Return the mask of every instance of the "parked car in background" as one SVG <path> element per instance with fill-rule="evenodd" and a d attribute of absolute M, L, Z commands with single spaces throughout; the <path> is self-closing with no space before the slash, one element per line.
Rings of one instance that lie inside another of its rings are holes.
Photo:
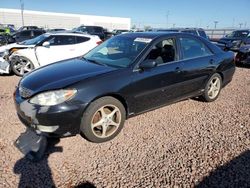
<path fill-rule="evenodd" d="M 250 38 L 249 33 L 250 35 L 250 30 L 236 30 L 222 38 L 218 41 L 218 46 L 225 50 L 230 50 L 236 52 L 238 51 L 240 47 L 248 43 L 250 44 Z"/>
<path fill-rule="evenodd" d="M 235 63 L 237 64 L 250 65 L 250 45 L 247 45 L 240 47 L 236 55 L 235 59 Z"/>
<path fill-rule="evenodd" d="M 24 26 L 20 27 L 17 31 L 18 32 L 26 30 L 33 30 L 40 29 L 36 26 Z"/>
<path fill-rule="evenodd" d="M 206 39 L 210 39 L 209 38 L 206 34 L 204 30 L 205 29 L 199 28 L 172 28 L 168 29 L 159 29 L 156 31 L 161 32 L 179 32 L 188 33 L 202 37 Z"/>
<path fill-rule="evenodd" d="M 113 35 L 117 35 L 127 33 L 131 31 L 127 30 L 123 29 L 125 30 L 113 30 Z"/>
<path fill-rule="evenodd" d="M 46 32 L 44 31 L 46 30 L 36 29 L 34 30 L 25 30 L 18 32 L 14 33 L 16 34 L 11 35 L 11 39 L 9 41 L 10 43 L 17 42 L 15 43 L 21 42 L 25 40 L 31 39 L 36 37 Z"/>
<path fill-rule="evenodd" d="M 40 37 L 41 35 L 33 39 L 26 40 L 22 42 L 17 43 L 13 43 L 1 46 L 0 47 L 0 74 L 6 73 L 4 74 L 6 74 L 10 73 L 10 69 L 9 58 L 13 52 L 14 52 L 18 50 L 28 48 L 32 48 L 42 40 L 42 37 Z M 5 39 L 3 40 L 7 40 L 9 39 Z M 7 37 L 9 37 L 8 34 Z M 1 36 L 0 39 L 1 41 Z M 7 42 L 9 42 L 8 40 Z"/>
<path fill-rule="evenodd" d="M 60 32 L 58 33 L 46 33 L 34 39 L 30 40 L 26 43 L 35 45 L 31 48 L 27 48 L 15 51 L 9 58 L 9 61 L 11 69 L 16 75 L 21 76 L 28 72 L 41 66 L 47 65 L 51 63 L 67 59 L 78 57 L 83 55 L 98 45 L 102 42 L 98 36 L 94 36 L 85 34 L 69 33 L 65 32 L 65 33 Z"/>
<path fill-rule="evenodd" d="M 97 26 L 87 26 L 83 25 L 79 27 L 74 29 L 74 31 L 86 33 L 91 35 L 95 35 L 100 36 L 98 37 L 102 40 L 105 40 L 105 35 L 103 27 Z"/>
<path fill-rule="evenodd" d="M 66 31 L 66 29 L 60 28 L 55 28 L 53 29 L 48 29 L 47 32 L 53 32 Z"/>
<path fill-rule="evenodd" d="M 82 57 L 55 63 L 33 71 L 24 76 L 14 94 L 16 110 L 19 118 L 37 138 L 55 136 L 59 137 L 72 136 L 80 133 L 89 141 L 98 143 L 110 140 L 120 132 L 124 124 L 125 119 L 187 98 L 201 96 L 206 102 L 211 102 L 217 99 L 222 88 L 231 81 L 235 70 L 234 57 L 232 52 L 224 52 L 207 40 L 197 36 L 183 33 L 172 33 L 148 32 L 146 33 L 129 33 L 115 36 L 101 44 Z"/>

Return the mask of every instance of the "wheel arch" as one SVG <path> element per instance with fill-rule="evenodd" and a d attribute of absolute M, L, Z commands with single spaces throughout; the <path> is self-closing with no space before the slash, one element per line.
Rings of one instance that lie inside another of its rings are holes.
<path fill-rule="evenodd" d="M 120 102 L 121 102 L 125 109 L 126 113 L 126 118 L 128 117 L 129 111 L 129 107 L 127 102 L 125 98 L 125 96 L 124 98 L 121 94 L 113 93 L 108 93 L 104 94 L 94 98 L 94 99 L 91 100 L 89 104 L 98 99 L 104 97 L 112 97 L 116 99 Z"/>

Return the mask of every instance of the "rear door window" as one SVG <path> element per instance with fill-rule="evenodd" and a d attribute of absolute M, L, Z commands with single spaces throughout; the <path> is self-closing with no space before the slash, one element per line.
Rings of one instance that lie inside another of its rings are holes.
<path fill-rule="evenodd" d="M 212 53 L 205 44 L 201 41 L 194 39 L 186 37 L 181 37 L 180 40 L 181 49 L 182 53 L 183 59 L 187 59 L 212 55 Z"/>
<path fill-rule="evenodd" d="M 200 30 L 198 30 L 199 35 L 204 38 L 207 38 L 207 36 L 205 32 L 206 31 Z"/>
<path fill-rule="evenodd" d="M 75 36 L 69 36 L 58 35 L 51 37 L 49 41 L 51 43 L 49 44 L 55 46 L 58 45 L 72 45 L 76 43 L 75 38 Z"/>
<path fill-rule="evenodd" d="M 82 43 L 90 40 L 91 39 L 87 37 L 77 36 L 76 37 L 76 43 L 79 44 L 77 43 Z"/>

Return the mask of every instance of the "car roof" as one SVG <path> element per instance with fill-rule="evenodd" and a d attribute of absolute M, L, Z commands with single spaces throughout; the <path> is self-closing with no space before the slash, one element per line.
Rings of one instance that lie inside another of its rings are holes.
<path fill-rule="evenodd" d="M 155 38 L 171 36 L 182 35 L 189 35 L 190 37 L 190 34 L 185 34 L 177 32 L 134 32 L 132 33 L 126 33 L 122 35 L 125 36 L 134 37 L 149 38 L 153 39 Z M 193 36 L 192 34 L 191 36 Z"/>
<path fill-rule="evenodd" d="M 60 31 L 56 32 L 48 32 L 45 34 L 52 35 L 58 35 L 73 36 L 71 35 L 76 36 L 80 36 L 85 37 L 92 38 L 96 37 L 96 35 L 92 35 L 81 33 L 71 32 Z"/>

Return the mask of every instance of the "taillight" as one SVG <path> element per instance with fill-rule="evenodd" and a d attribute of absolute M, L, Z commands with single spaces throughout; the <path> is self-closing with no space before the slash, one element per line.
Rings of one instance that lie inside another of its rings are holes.
<path fill-rule="evenodd" d="M 104 41 L 97 41 L 96 44 L 99 45 Z"/>

